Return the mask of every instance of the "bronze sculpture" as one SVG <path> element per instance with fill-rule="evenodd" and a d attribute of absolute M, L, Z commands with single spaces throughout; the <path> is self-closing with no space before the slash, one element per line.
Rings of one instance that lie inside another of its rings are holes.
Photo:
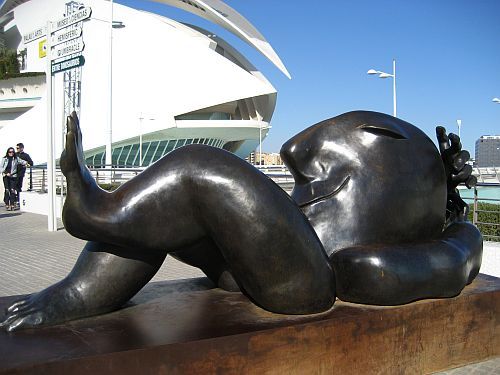
<path fill-rule="evenodd" d="M 477 275 L 481 263 L 482 239 L 476 228 L 463 221 L 463 206 L 454 194 L 456 185 L 461 182 L 473 183 L 458 137 L 437 131 L 442 157 L 424 133 L 406 122 L 381 113 L 356 111 L 314 125 L 285 143 L 281 152 L 297 183 L 291 198 L 269 179 L 251 166 L 230 153 L 206 146 L 192 145 L 174 151 L 113 192 L 108 194 L 99 188 L 85 166 L 77 114 L 68 117 L 66 147 L 61 158 L 61 168 L 68 181 L 68 193 L 63 212 L 65 227 L 72 235 L 89 241 L 71 273 L 62 281 L 38 293 L 28 296 L 9 307 L 1 326 L 8 330 L 52 324 L 112 311 L 123 305 L 151 279 L 168 254 L 202 269 L 215 284 L 227 290 L 243 292 L 256 304 L 270 311 L 287 314 L 305 314 L 325 311 L 333 305 L 336 296 L 347 301 L 378 304 L 400 304 L 423 298 L 455 296 Z M 443 232 L 446 206 L 449 211 L 447 227 Z"/>

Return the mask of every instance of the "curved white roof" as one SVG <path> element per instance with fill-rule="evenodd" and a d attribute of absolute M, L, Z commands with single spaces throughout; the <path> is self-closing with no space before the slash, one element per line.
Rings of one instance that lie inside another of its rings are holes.
<path fill-rule="evenodd" d="M 251 23 L 235 10 L 220 0 L 153 0 L 156 2 L 167 4 L 188 11 L 212 22 L 222 27 L 236 35 L 259 51 L 267 58 L 281 71 L 289 78 L 291 77 L 288 71 L 279 57 L 269 43 L 264 37 Z"/>
<path fill-rule="evenodd" d="M 282 72 L 289 78 L 291 77 L 288 71 L 283 63 L 270 44 L 258 30 L 245 18 L 235 10 L 220 0 L 153 0 L 153 1 L 166 4 L 190 12 L 210 21 L 224 28 L 237 36 L 255 48 L 267 58 Z M 19 5 L 30 0 L 4 0 L 0 8 L 0 18 Z"/>
<path fill-rule="evenodd" d="M 112 99 L 113 143 L 120 147 L 137 141 L 140 132 L 145 140 L 205 138 L 222 140 L 226 142 L 242 142 L 241 148 L 249 152 L 257 146 L 261 129 L 269 127 L 276 101 L 276 91 L 269 81 L 232 47 L 208 31 L 186 25 L 158 15 L 115 4 L 114 17 L 124 26 L 113 30 L 113 62 Z M 103 146 L 107 136 L 105 124 L 109 121 L 110 97 L 109 60 L 110 56 L 109 23 L 101 21 L 109 19 L 109 2 L 101 0 L 84 0 L 92 9 L 92 17 L 82 25 L 85 42 L 85 63 L 81 70 L 81 127 L 85 129 L 83 139 L 86 150 L 97 150 Z M 26 49 L 26 71 L 45 71 L 47 58 L 40 55 L 40 41 L 23 42 L 20 37 L 45 23 L 47 19 L 56 19 L 68 0 L 32 0 L 19 5 L 4 15 L 9 20 L 10 43 Z M 35 105 L 14 118 L 6 112 L 2 115 L 2 104 L 5 108 L 6 95 L 0 99 L 0 146 L 6 147 L 22 140 L 36 162 L 44 160 L 46 143 L 39 140 L 45 139 L 46 96 L 39 94 Z M 63 74 L 54 76 L 54 113 L 61 113 L 64 105 Z M 23 96 L 23 85 L 13 90 L 7 86 L 3 89 L 8 96 L 13 91 Z M 60 133 L 63 128 L 62 116 L 56 115 L 55 121 Z M 62 138 L 56 146 L 56 154 L 62 149 Z M 26 89 L 35 89 L 36 83 Z M 8 86 L 10 80 L 3 83 Z"/>

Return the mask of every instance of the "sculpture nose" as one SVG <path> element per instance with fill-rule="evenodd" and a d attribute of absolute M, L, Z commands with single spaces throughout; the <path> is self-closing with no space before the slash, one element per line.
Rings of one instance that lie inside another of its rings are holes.
<path fill-rule="evenodd" d="M 304 147 L 293 139 L 292 139 L 284 143 L 280 151 L 281 158 L 291 173 L 294 177 L 296 183 L 305 183 L 311 180 L 305 173 L 304 169 L 306 157 L 309 152 L 310 151 L 308 147 Z"/>

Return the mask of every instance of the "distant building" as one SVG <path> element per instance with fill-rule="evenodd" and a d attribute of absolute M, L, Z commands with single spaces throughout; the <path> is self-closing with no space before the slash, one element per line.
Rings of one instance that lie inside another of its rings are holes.
<path fill-rule="evenodd" d="M 55 59 L 50 69 L 54 72 L 52 112 L 56 136 L 55 155 L 62 152 L 65 116 L 74 110 L 79 113 L 87 165 L 101 166 L 106 162 L 105 149 L 112 137 L 112 164 L 120 166 L 147 166 L 177 148 L 190 144 L 203 144 L 227 150 L 243 158 L 249 155 L 268 134 L 277 96 L 275 88 L 240 52 L 213 32 L 145 11 L 140 11 L 111 1 L 93 0 L 4 0 L 0 5 L 0 45 L 17 52 L 22 59 L 21 76 L 0 81 L 0 151 L 22 140 L 36 164 L 45 163 L 47 156 L 47 75 L 47 20 L 54 21 L 51 54 Z M 257 49 L 285 74 L 290 75 L 270 44 L 243 16 L 220 0 L 161 0 L 166 4 L 185 10 L 224 28 Z M 112 121 L 112 135 L 109 125 Z"/>
<path fill-rule="evenodd" d="M 500 166 L 500 136 L 482 136 L 475 142 L 475 159 L 477 167 L 485 167 Z"/>
<path fill-rule="evenodd" d="M 282 165 L 284 164 L 279 153 L 262 153 L 260 156 L 259 152 L 252 152 L 246 160 L 250 163 L 252 164 L 263 165 Z"/>

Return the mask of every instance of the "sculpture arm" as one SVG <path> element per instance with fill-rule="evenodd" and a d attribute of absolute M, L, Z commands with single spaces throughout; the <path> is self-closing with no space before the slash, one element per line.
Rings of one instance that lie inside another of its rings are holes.
<path fill-rule="evenodd" d="M 479 271 L 482 254 L 482 237 L 477 228 L 468 222 L 458 222 L 450 225 L 438 239 L 416 244 L 406 244 L 359 246 L 343 249 L 331 255 L 330 259 L 336 278 L 336 291 L 339 299 L 350 302 L 380 305 L 398 305 L 425 298 L 436 298 L 451 297 L 460 293 L 464 286 L 472 281 Z"/>

